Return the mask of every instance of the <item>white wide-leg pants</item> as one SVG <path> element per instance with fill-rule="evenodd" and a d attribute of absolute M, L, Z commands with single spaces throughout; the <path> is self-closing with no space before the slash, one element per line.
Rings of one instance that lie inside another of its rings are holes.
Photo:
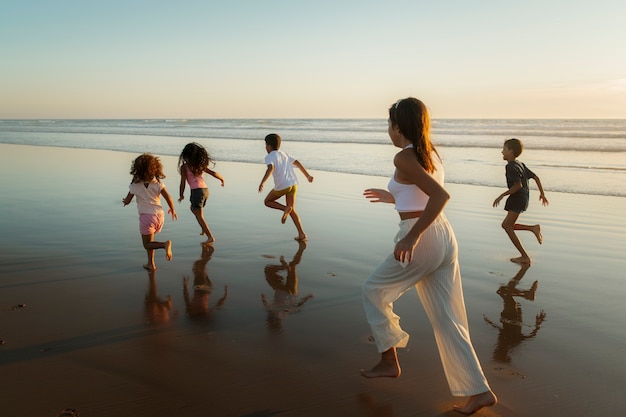
<path fill-rule="evenodd" d="M 412 262 L 404 267 L 391 254 L 371 274 L 363 285 L 363 297 L 365 313 L 380 353 L 394 347 L 399 348 L 406 347 L 410 336 L 400 328 L 399 317 L 393 311 L 393 303 L 410 288 L 415 287 L 433 328 L 443 367 L 452 395 L 459 396 L 469 396 L 485 392 L 490 389 L 472 345 L 470 338 L 457 254 L 458 248 L 454 233 L 446 218 L 442 213 L 421 236 L 415 250 Z M 406 235 L 418 219 L 401 220 L 400 229 L 395 238 L 395 243 Z"/>

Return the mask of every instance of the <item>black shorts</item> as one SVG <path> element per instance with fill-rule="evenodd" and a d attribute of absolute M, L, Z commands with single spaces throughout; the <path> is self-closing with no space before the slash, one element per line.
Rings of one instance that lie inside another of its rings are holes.
<path fill-rule="evenodd" d="M 207 188 L 198 188 L 196 189 L 191 189 L 191 193 L 190 197 L 191 207 L 193 209 L 199 209 L 203 208 L 206 204 L 207 198 L 208 200 L 209 193 Z"/>
<path fill-rule="evenodd" d="M 509 196 L 506 201 L 505 205 L 504 210 L 508 211 L 512 211 L 518 214 L 524 212 L 528 208 L 529 200 L 529 196 L 522 193 L 516 193 Z"/>

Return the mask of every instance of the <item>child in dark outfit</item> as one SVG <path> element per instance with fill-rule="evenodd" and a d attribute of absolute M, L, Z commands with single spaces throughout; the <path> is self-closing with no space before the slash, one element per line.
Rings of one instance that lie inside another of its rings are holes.
<path fill-rule="evenodd" d="M 535 236 L 541 245 L 543 239 L 540 224 L 528 225 L 516 223 L 518 216 L 528 208 L 529 198 L 529 194 L 528 179 L 534 179 L 540 192 L 539 199 L 545 207 L 549 203 L 546 197 L 539 177 L 526 167 L 526 165 L 516 159 L 523 151 L 523 143 L 518 139 L 512 138 L 505 141 L 502 150 L 503 159 L 507 161 L 506 170 L 506 177 L 508 190 L 496 198 L 493 203 L 493 207 L 497 207 L 503 197 L 508 196 L 504 209 L 508 212 L 502 223 L 502 227 L 522 256 L 515 258 L 510 258 L 512 262 L 523 264 L 530 264 L 531 260 L 520 241 L 515 232 L 517 230 L 524 230 L 531 231 Z"/>

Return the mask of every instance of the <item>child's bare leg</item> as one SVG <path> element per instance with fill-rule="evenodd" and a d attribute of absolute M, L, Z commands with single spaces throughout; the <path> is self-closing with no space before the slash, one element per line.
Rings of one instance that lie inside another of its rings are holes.
<path fill-rule="evenodd" d="M 300 241 L 306 240 L 307 237 L 303 229 L 300 217 L 295 210 L 295 194 L 288 194 L 286 197 L 286 202 L 288 207 L 290 208 L 289 212 L 286 212 L 291 218 L 298 231 L 298 236 L 294 239 Z"/>
<path fill-rule="evenodd" d="M 171 260 L 173 255 L 172 254 L 172 243 L 170 239 L 165 242 L 158 242 L 152 240 L 154 236 L 153 233 L 149 235 L 142 235 L 143 245 L 147 252 L 148 256 L 148 263 L 144 267 L 145 269 L 150 270 L 156 270 L 156 266 L 154 262 L 154 251 L 157 249 L 164 249 L 166 253 L 166 259 Z"/>
<path fill-rule="evenodd" d="M 488 391 L 483 393 L 471 396 L 468 401 L 464 406 L 460 406 L 454 405 L 454 410 L 463 414 L 468 415 L 473 414 L 482 408 L 495 405 L 497 402 L 497 398 L 492 391 Z"/>
<path fill-rule="evenodd" d="M 292 219 L 296 227 L 298 232 L 298 236 L 294 238 L 295 240 L 299 241 L 303 241 L 307 239 L 307 236 L 303 229 L 300 218 L 296 211 L 292 210 L 290 214 L 290 216 Z"/>
<path fill-rule="evenodd" d="M 284 224 L 289 216 L 289 215 L 293 213 L 293 207 L 287 206 L 286 207 L 281 218 L 281 223 Z"/>
<path fill-rule="evenodd" d="M 539 224 L 530 226 L 530 225 L 519 224 L 515 224 L 515 230 L 522 230 L 531 231 L 535 236 L 540 245 L 541 244 L 542 244 L 543 237 L 541 231 L 541 227 Z"/>
<path fill-rule="evenodd" d="M 369 370 L 361 370 L 361 375 L 367 378 L 388 377 L 395 378 L 400 376 L 401 372 L 395 347 L 382 353 L 379 363 Z"/>
<path fill-rule="evenodd" d="M 173 256 L 172 249 L 172 244 L 171 240 L 167 240 L 164 244 L 165 245 L 164 248 L 166 252 L 166 258 L 167 260 L 171 260 Z"/>
<path fill-rule="evenodd" d="M 511 262 L 514 262 L 522 264 L 530 264 L 530 257 L 522 245 L 522 243 L 519 239 L 515 233 L 515 223 L 520 214 L 513 211 L 508 211 L 505 218 L 502 222 L 502 227 L 513 243 L 513 246 L 519 251 L 522 256 L 518 258 L 511 258 Z"/>
<path fill-rule="evenodd" d="M 210 230 L 203 215 L 203 211 L 201 208 L 197 208 L 191 207 L 191 210 L 200 226 L 202 231 L 201 235 L 207 235 L 207 240 L 203 243 L 207 244 L 211 244 L 215 242 L 215 239 Z"/>
<path fill-rule="evenodd" d="M 282 196 L 276 194 L 273 190 L 269 192 L 264 201 L 264 203 L 267 207 L 283 211 L 283 215 L 281 218 L 281 223 L 285 223 L 289 215 L 293 209 L 294 206 L 284 205 L 275 201 Z"/>
<path fill-rule="evenodd" d="M 154 250 L 148 249 L 147 248 L 147 253 L 148 263 L 144 264 L 143 268 L 149 271 L 153 271 L 156 270 L 156 266 L 154 260 Z"/>
<path fill-rule="evenodd" d="M 540 225 L 535 225 L 533 226 L 532 226 L 531 230 L 535 235 L 537 239 L 539 244 L 542 244 L 543 238 Z"/>
<path fill-rule="evenodd" d="M 511 258 L 511 261 L 517 263 L 531 263 L 531 260 L 521 243 L 515 232 L 515 223 L 520 214 L 512 211 L 508 211 L 506 217 L 502 223 L 502 227 L 505 231 L 516 248 L 520 252 L 521 256 L 517 258 Z"/>
<path fill-rule="evenodd" d="M 154 260 L 154 249 L 151 244 L 154 236 L 152 233 L 148 235 L 142 235 L 142 242 L 145 249 L 146 249 L 148 262 L 147 264 L 143 265 L 144 269 L 149 270 L 147 271 L 152 271 L 156 270 L 156 266 Z"/>

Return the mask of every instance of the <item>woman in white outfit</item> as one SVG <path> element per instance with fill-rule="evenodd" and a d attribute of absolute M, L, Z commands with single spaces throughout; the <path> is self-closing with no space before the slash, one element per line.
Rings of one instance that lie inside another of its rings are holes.
<path fill-rule="evenodd" d="M 444 188 L 444 170 L 438 154 L 430 140 L 430 121 L 427 107 L 419 100 L 411 97 L 400 100 L 389 109 L 388 133 L 394 145 L 402 149 L 394 158 L 395 172 L 389 183 L 389 191 L 380 189 L 366 189 L 364 195 L 372 202 L 394 203 L 401 219 L 399 231 L 396 236 L 394 252 L 375 269 L 363 285 L 364 307 L 378 350 L 381 354 L 380 362 L 371 369 L 361 373 L 365 378 L 398 377 L 401 372 L 395 348 L 404 348 L 410 336 L 400 328 L 398 316 L 393 312 L 393 304 L 404 292 L 415 287 L 432 325 L 444 370 L 452 395 L 470 398 L 464 406 L 453 406 L 456 411 L 469 415 L 484 407 L 496 404 L 497 400 L 487 382 L 471 343 L 462 289 L 455 234 L 442 212 L 450 196 Z"/>

